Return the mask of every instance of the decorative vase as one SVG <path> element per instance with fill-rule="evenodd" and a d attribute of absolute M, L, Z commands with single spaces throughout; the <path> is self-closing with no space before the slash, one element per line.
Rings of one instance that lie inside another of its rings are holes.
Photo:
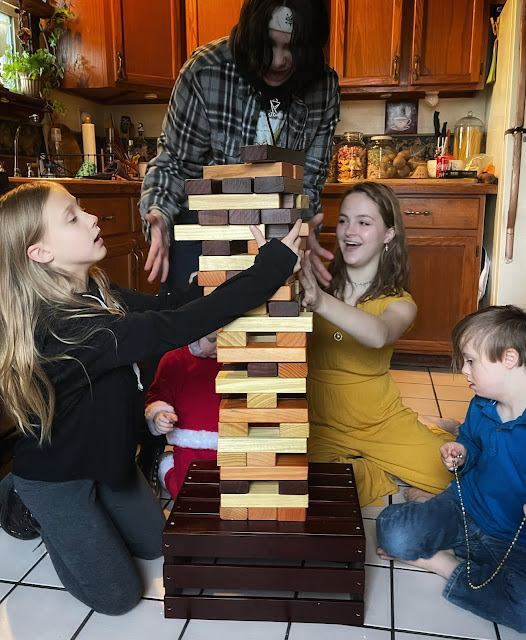
<path fill-rule="evenodd" d="M 31 97 L 40 98 L 43 85 L 42 78 L 33 79 L 21 73 L 19 79 L 20 83 L 20 89 L 23 94 Z"/>

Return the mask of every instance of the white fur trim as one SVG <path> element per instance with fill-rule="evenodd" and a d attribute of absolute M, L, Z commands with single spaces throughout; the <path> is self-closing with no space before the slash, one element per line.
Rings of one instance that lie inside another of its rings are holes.
<path fill-rule="evenodd" d="M 275 9 L 269 22 L 268 28 L 270 29 L 279 31 L 287 33 L 292 33 L 293 29 L 293 15 L 291 10 L 287 7 L 282 6 Z"/>
<path fill-rule="evenodd" d="M 206 449 L 217 450 L 218 435 L 217 432 L 202 430 L 198 430 L 175 428 L 174 430 L 167 434 L 167 440 L 170 444 L 185 448 L 198 449 Z"/>
<path fill-rule="evenodd" d="M 161 435 L 156 429 L 154 423 L 155 418 L 158 413 L 162 411 L 165 411 L 173 413 L 175 412 L 172 406 L 162 401 L 155 401 L 145 407 L 145 418 L 149 429 L 152 434 L 157 436 Z"/>
<path fill-rule="evenodd" d="M 162 487 L 167 490 L 165 482 L 165 478 L 167 473 L 170 469 L 174 467 L 173 453 L 170 451 L 162 454 L 159 459 L 158 473 L 158 477 Z"/>

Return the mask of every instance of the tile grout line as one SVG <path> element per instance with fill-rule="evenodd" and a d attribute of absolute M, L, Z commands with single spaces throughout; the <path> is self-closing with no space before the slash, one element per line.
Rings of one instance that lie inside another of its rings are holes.
<path fill-rule="evenodd" d="M 70 639 L 71 640 L 76 640 L 76 639 L 83 629 L 93 614 L 95 613 L 93 609 L 90 610 L 83 621 L 77 629 L 76 631 Z"/>
<path fill-rule="evenodd" d="M 184 635 L 189 624 L 191 620 L 189 617 L 185 622 L 185 623 L 182 630 L 181 631 L 180 635 L 178 636 L 178 640 L 182 640 L 183 636 Z"/>
<path fill-rule="evenodd" d="M 430 369 L 428 367 L 428 373 L 430 377 L 433 391 L 439 415 L 439 417 L 444 418 L 438 398 L 437 393 L 435 388 L 435 384 L 433 378 L 432 378 Z"/>

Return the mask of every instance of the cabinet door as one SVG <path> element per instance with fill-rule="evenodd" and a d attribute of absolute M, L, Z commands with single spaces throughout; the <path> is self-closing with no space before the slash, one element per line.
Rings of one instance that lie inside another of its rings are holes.
<path fill-rule="evenodd" d="M 413 327 L 395 346 L 396 351 L 408 351 L 422 353 L 451 354 L 451 331 L 460 319 L 477 309 L 478 279 L 480 268 L 480 262 L 477 238 L 472 236 L 426 236 L 425 232 L 418 236 L 408 236 L 407 241 L 409 250 L 410 266 L 409 288 L 419 310 Z"/>
<path fill-rule="evenodd" d="M 134 289 L 137 285 L 137 273 L 139 261 L 139 256 L 135 239 L 117 237 L 113 239 L 111 238 L 104 242 L 107 248 L 107 255 L 98 265 L 105 270 L 111 280 L 117 284 L 124 287 Z"/>
<path fill-rule="evenodd" d="M 187 54 L 188 56 L 198 47 L 230 34 L 232 28 L 238 23 L 240 10 L 244 0 L 185 0 Z"/>
<path fill-rule="evenodd" d="M 484 0 L 414 0 L 414 25 L 413 29 L 411 85 L 465 85 L 474 88 L 482 81 L 484 35 L 487 30 L 485 26 L 485 9 Z"/>
<path fill-rule="evenodd" d="M 400 72 L 402 17 L 402 0 L 332 0 L 331 9 L 330 63 L 339 74 L 341 86 L 391 86 L 399 84 Z"/>
<path fill-rule="evenodd" d="M 148 3 L 143 0 L 113 0 L 113 17 L 115 34 L 114 45 L 116 76 L 118 83 L 164 87 L 173 87 L 182 64 L 183 39 L 180 0 L 158 0 Z"/>

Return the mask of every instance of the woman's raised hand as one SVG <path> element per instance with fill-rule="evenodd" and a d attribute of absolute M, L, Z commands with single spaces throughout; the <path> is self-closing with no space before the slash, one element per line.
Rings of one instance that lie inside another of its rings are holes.
<path fill-rule="evenodd" d="M 322 248 L 318 241 L 315 231 L 323 221 L 323 213 L 319 213 L 312 218 L 309 223 L 310 231 L 307 242 L 308 249 L 311 251 L 311 255 L 310 259 L 313 273 L 320 284 L 327 287 L 332 279 L 332 275 L 328 271 L 323 264 L 322 260 L 330 261 L 335 257 L 332 253 Z"/>
<path fill-rule="evenodd" d="M 314 274 L 311 259 L 311 250 L 307 250 L 301 261 L 301 270 L 299 274 L 299 279 L 303 289 L 303 293 L 302 306 L 306 307 L 309 306 L 314 312 L 320 304 L 323 293 Z"/>
<path fill-rule="evenodd" d="M 302 223 L 301 219 L 298 219 L 287 235 L 280 241 L 290 249 L 299 257 L 294 268 L 294 273 L 300 269 L 300 247 L 301 239 L 299 235 Z M 266 241 L 263 235 L 257 226 L 253 225 L 250 225 L 251 231 L 257 244 L 258 248 L 262 247 Z"/>

